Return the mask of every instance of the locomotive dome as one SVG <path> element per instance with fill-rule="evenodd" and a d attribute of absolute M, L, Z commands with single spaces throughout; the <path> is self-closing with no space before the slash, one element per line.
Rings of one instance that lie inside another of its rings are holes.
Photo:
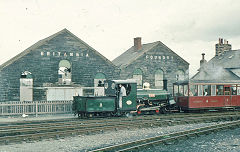
<path fill-rule="evenodd" d="M 143 84 L 143 89 L 148 90 L 150 89 L 150 83 L 146 82 L 144 83 Z"/>

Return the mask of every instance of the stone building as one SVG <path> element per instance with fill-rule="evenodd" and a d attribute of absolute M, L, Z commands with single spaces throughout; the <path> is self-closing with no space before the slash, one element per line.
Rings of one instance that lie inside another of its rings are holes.
<path fill-rule="evenodd" d="M 134 38 L 134 45 L 118 57 L 112 61 L 113 63 L 121 69 L 120 75 L 121 79 L 128 79 L 132 78 L 137 80 L 138 88 L 142 88 L 143 83 L 146 82 L 150 83 L 150 88 L 158 88 L 163 89 L 164 80 L 168 81 L 167 82 L 167 88 L 171 93 L 172 89 L 172 84 L 178 80 L 188 79 L 189 75 L 189 63 L 187 62 L 161 42 L 159 41 L 151 43 L 143 44 L 141 43 L 141 39 L 141 37 Z"/>
<path fill-rule="evenodd" d="M 66 29 L 64 29 L 59 32 L 51 36 L 39 41 L 0 66 L 0 101 L 14 101 L 25 100 L 29 101 L 36 100 L 46 100 L 46 91 L 47 87 L 68 87 L 97 86 L 99 82 L 105 79 L 117 79 L 119 75 L 119 69 L 111 62 L 90 46 L 77 37 Z M 19 98 L 21 94 L 24 98 L 23 99 Z"/>

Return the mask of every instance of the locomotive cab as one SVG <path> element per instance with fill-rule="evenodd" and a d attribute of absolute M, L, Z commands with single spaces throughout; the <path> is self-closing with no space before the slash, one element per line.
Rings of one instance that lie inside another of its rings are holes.
<path fill-rule="evenodd" d="M 115 103 L 116 101 L 116 109 L 119 111 L 136 111 L 137 103 L 136 101 L 137 85 L 135 80 L 107 80 L 104 82 L 105 92 L 106 96 L 115 96 L 116 98 Z"/>

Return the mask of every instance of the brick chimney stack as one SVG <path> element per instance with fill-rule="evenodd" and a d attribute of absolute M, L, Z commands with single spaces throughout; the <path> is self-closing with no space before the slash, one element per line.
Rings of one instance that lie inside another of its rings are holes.
<path fill-rule="evenodd" d="M 141 37 L 137 37 L 135 38 L 134 39 L 134 46 L 135 50 L 139 50 L 142 49 Z"/>
<path fill-rule="evenodd" d="M 232 48 L 231 43 L 230 45 L 226 39 L 225 38 L 223 42 L 223 38 L 219 38 L 219 43 L 215 45 L 216 51 L 216 52 L 215 56 L 219 56 L 223 54 L 227 51 L 230 51 Z"/>

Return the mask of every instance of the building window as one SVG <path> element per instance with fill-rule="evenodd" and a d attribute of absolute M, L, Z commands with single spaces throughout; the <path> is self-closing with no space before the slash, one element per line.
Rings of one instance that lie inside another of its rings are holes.
<path fill-rule="evenodd" d="M 41 52 L 41 56 L 44 56 L 44 52 Z"/>
<path fill-rule="evenodd" d="M 71 83 L 71 65 L 69 61 L 67 60 L 61 60 L 59 63 L 58 76 L 58 80 L 59 84 L 70 85 Z"/>
<path fill-rule="evenodd" d="M 137 82 L 137 88 L 142 88 L 142 70 L 138 68 L 139 69 L 136 69 L 133 73 L 133 80 L 134 78 Z"/>
<path fill-rule="evenodd" d="M 105 74 L 101 73 L 97 73 L 95 76 L 94 81 L 94 87 L 103 87 L 104 85 L 104 80 L 106 80 L 106 78 Z"/>
<path fill-rule="evenodd" d="M 50 52 L 47 52 L 47 56 L 50 56 Z"/>
<path fill-rule="evenodd" d="M 33 101 L 33 77 L 31 72 L 27 71 L 26 71 L 22 73 L 20 79 L 20 101 Z"/>
<path fill-rule="evenodd" d="M 160 69 L 156 71 L 155 74 L 155 87 L 159 89 L 163 89 L 163 82 L 164 74 L 163 70 Z"/>
<path fill-rule="evenodd" d="M 176 80 L 179 81 L 183 81 L 185 78 L 185 74 L 183 70 L 178 70 L 176 76 Z"/>

